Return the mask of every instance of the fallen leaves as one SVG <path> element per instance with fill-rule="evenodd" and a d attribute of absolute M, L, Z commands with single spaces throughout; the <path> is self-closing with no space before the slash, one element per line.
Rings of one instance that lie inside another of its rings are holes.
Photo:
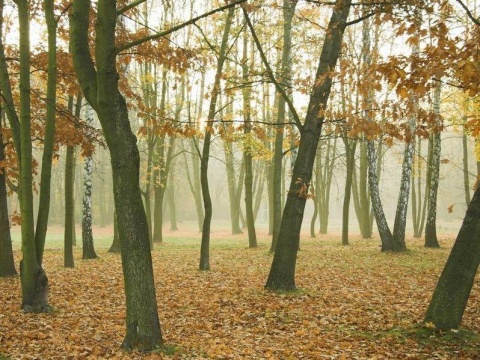
<path fill-rule="evenodd" d="M 272 258 L 268 251 L 269 240 L 264 235 L 259 249 L 247 249 L 245 238 L 238 236 L 212 246 L 211 272 L 197 271 L 198 246 L 178 239 L 168 240 L 152 252 L 160 318 L 166 343 L 175 347 L 171 354 L 160 353 L 142 354 L 136 352 L 126 353 L 119 350 L 124 334 L 124 299 L 120 257 L 100 250 L 100 260 L 80 261 L 81 253 L 77 250 L 76 269 L 63 269 L 63 253 L 55 250 L 46 250 L 45 266 L 50 282 L 50 301 L 56 311 L 50 315 L 27 314 L 20 311 L 20 278 L 0 278 L 0 354 L 15 359 L 157 359 L 163 358 L 194 359 L 352 359 L 430 358 L 434 352 L 436 358 L 471 358 L 479 348 L 479 343 L 461 343 L 419 342 L 402 330 L 420 323 L 448 252 L 444 245 L 451 246 L 451 241 L 445 242 L 442 250 L 426 250 L 420 242 L 409 243 L 411 251 L 405 255 L 383 254 L 378 251 L 378 241 L 352 240 L 349 248 L 342 247 L 338 237 L 321 236 L 320 240 L 304 239 L 297 263 L 297 282 L 302 289 L 292 293 L 278 293 L 262 290 Z M 477 280 L 464 319 L 464 326 L 479 333 L 480 310 Z"/>

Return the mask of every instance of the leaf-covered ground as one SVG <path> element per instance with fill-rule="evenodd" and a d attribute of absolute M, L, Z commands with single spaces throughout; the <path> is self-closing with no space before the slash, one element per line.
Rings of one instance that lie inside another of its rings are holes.
<path fill-rule="evenodd" d="M 80 249 L 75 251 L 76 269 L 63 268 L 63 251 L 55 246 L 47 250 L 45 256 L 45 266 L 50 282 L 50 301 L 55 310 L 53 314 L 27 314 L 20 310 L 20 281 L 18 277 L 0 279 L 0 359 L 154 359 L 165 358 L 188 359 L 377 359 L 480 359 L 480 295 L 478 278 L 472 292 L 462 325 L 465 331 L 442 333 L 420 326 L 429 299 L 452 244 L 452 236 L 442 239 L 442 250 L 423 249 L 421 241 L 408 239 L 409 252 L 401 255 L 379 253 L 379 240 L 353 239 L 348 247 L 341 247 L 338 235 L 303 239 L 297 262 L 297 293 L 275 293 L 262 289 L 273 257 L 268 253 L 269 239 L 265 234 L 260 237 L 260 248 L 248 250 L 246 238 L 219 232 L 213 234 L 210 272 L 198 272 L 199 234 L 178 233 L 174 236 L 168 236 L 164 244 L 156 246 L 153 255 L 159 313 L 167 351 L 152 354 L 126 353 L 119 349 L 124 333 L 124 300 L 120 256 L 107 253 L 107 240 L 97 246 L 100 259 L 82 262 Z M 21 257 L 17 249 L 15 258 Z"/>

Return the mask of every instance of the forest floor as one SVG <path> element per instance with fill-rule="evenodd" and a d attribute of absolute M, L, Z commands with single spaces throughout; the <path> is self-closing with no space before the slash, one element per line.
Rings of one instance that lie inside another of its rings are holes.
<path fill-rule="evenodd" d="M 440 332 L 422 325 L 422 320 L 435 285 L 451 248 L 455 235 L 442 235 L 440 250 L 425 249 L 421 240 L 408 239 L 408 252 L 404 254 L 380 253 L 378 239 L 366 240 L 353 236 L 349 247 L 340 246 L 340 234 L 322 235 L 314 239 L 303 237 L 297 263 L 297 292 L 281 293 L 263 290 L 272 259 L 269 249 L 269 237 L 264 233 L 259 233 L 259 248 L 248 249 L 246 235 L 229 235 L 227 231 L 213 232 L 211 247 L 211 272 L 198 272 L 200 234 L 194 231 L 165 232 L 165 242 L 157 245 L 152 253 L 160 319 L 166 346 L 163 352 L 144 354 L 120 351 L 125 329 L 125 310 L 120 256 L 107 253 L 111 238 L 107 230 L 96 232 L 98 260 L 82 261 L 80 248 L 75 250 L 75 269 L 64 269 L 60 237 L 48 241 L 45 256 L 45 267 L 50 283 L 49 300 L 55 311 L 51 314 L 26 314 L 21 309 L 20 277 L 0 278 L 0 360 L 13 359 L 247 359 L 480 359 L 480 277 L 476 280 L 460 331 Z M 20 258 L 17 241 L 15 255 L 17 265 Z"/>

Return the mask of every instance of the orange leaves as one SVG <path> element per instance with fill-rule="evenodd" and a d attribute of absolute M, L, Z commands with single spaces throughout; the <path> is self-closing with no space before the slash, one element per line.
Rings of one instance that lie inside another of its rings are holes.
<path fill-rule="evenodd" d="M 0 278 L 0 354 L 13 359 L 26 358 L 53 359 L 232 359 L 352 359 L 359 358 L 398 359 L 409 353 L 411 358 L 427 358 L 433 353 L 440 358 L 466 359 L 475 357 L 477 342 L 463 342 L 459 353 L 458 343 L 439 342 L 436 338 L 427 342 L 417 341 L 407 333 L 421 318 L 453 241 L 442 238 L 445 251 L 430 251 L 423 248 L 423 242 L 412 239 L 408 259 L 378 252 L 378 243 L 353 237 L 349 249 L 339 245 L 339 235 L 326 235 L 316 239 L 302 238 L 297 271 L 299 290 L 292 293 L 278 293 L 262 290 L 272 258 L 267 252 L 270 240 L 266 233 L 259 232 L 259 250 L 246 249 L 245 235 L 232 236 L 227 230 L 215 231 L 212 246 L 212 271 L 205 273 L 196 271 L 198 253 L 197 228 L 173 233 L 167 233 L 164 244 L 152 252 L 160 320 L 167 345 L 177 349 L 172 354 L 125 352 L 119 350 L 125 330 L 123 284 L 119 256 L 106 253 L 112 238 L 105 232 L 97 238 L 100 258 L 92 261 L 80 261 L 81 250 L 75 250 L 77 269 L 64 269 L 62 251 L 47 248 L 44 259 L 51 285 L 50 300 L 56 311 L 48 315 L 26 314 L 19 310 L 21 289 L 19 278 Z M 477 333 L 480 329 L 477 319 L 480 315 L 477 298 L 472 295 L 470 309 L 464 318 L 464 325 Z M 17 250 L 15 257 L 18 262 L 21 255 Z"/>

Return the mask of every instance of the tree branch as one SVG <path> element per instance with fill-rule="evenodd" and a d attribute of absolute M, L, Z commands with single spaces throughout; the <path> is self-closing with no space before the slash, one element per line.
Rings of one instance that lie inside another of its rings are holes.
<path fill-rule="evenodd" d="M 187 26 L 195 23 L 200 20 L 216 13 L 227 9 L 233 7 L 246 1 L 247 0 L 237 0 L 233 2 L 226 5 L 210 11 L 187 21 L 171 28 L 167 30 L 138 39 L 117 47 L 116 52 L 118 54 L 128 49 L 141 44 L 148 41 L 163 37 L 169 34 L 179 30 Z"/>
<path fill-rule="evenodd" d="M 284 89 L 278 82 L 275 77 L 266 57 L 252 24 L 247 11 L 242 7 L 245 19 L 250 30 L 258 51 L 259 51 L 261 59 L 265 66 L 267 72 L 271 80 L 274 84 L 276 89 L 281 95 L 287 104 L 291 113 L 295 123 L 299 130 L 301 130 L 303 126 L 301 122 L 293 104 L 291 100 L 286 93 Z"/>
<path fill-rule="evenodd" d="M 466 12 L 469 18 L 478 26 L 480 26 L 480 22 L 479 19 L 475 18 L 473 14 L 468 8 L 462 0 L 456 0 L 460 5 Z"/>
<path fill-rule="evenodd" d="M 346 23 L 345 26 L 346 27 L 356 24 L 373 16 L 377 14 L 376 12 L 371 12 L 371 13 Z"/>
<path fill-rule="evenodd" d="M 137 0 L 125 6 L 124 7 L 117 10 L 117 16 L 119 16 L 123 14 L 129 10 L 145 2 L 147 0 Z"/>

